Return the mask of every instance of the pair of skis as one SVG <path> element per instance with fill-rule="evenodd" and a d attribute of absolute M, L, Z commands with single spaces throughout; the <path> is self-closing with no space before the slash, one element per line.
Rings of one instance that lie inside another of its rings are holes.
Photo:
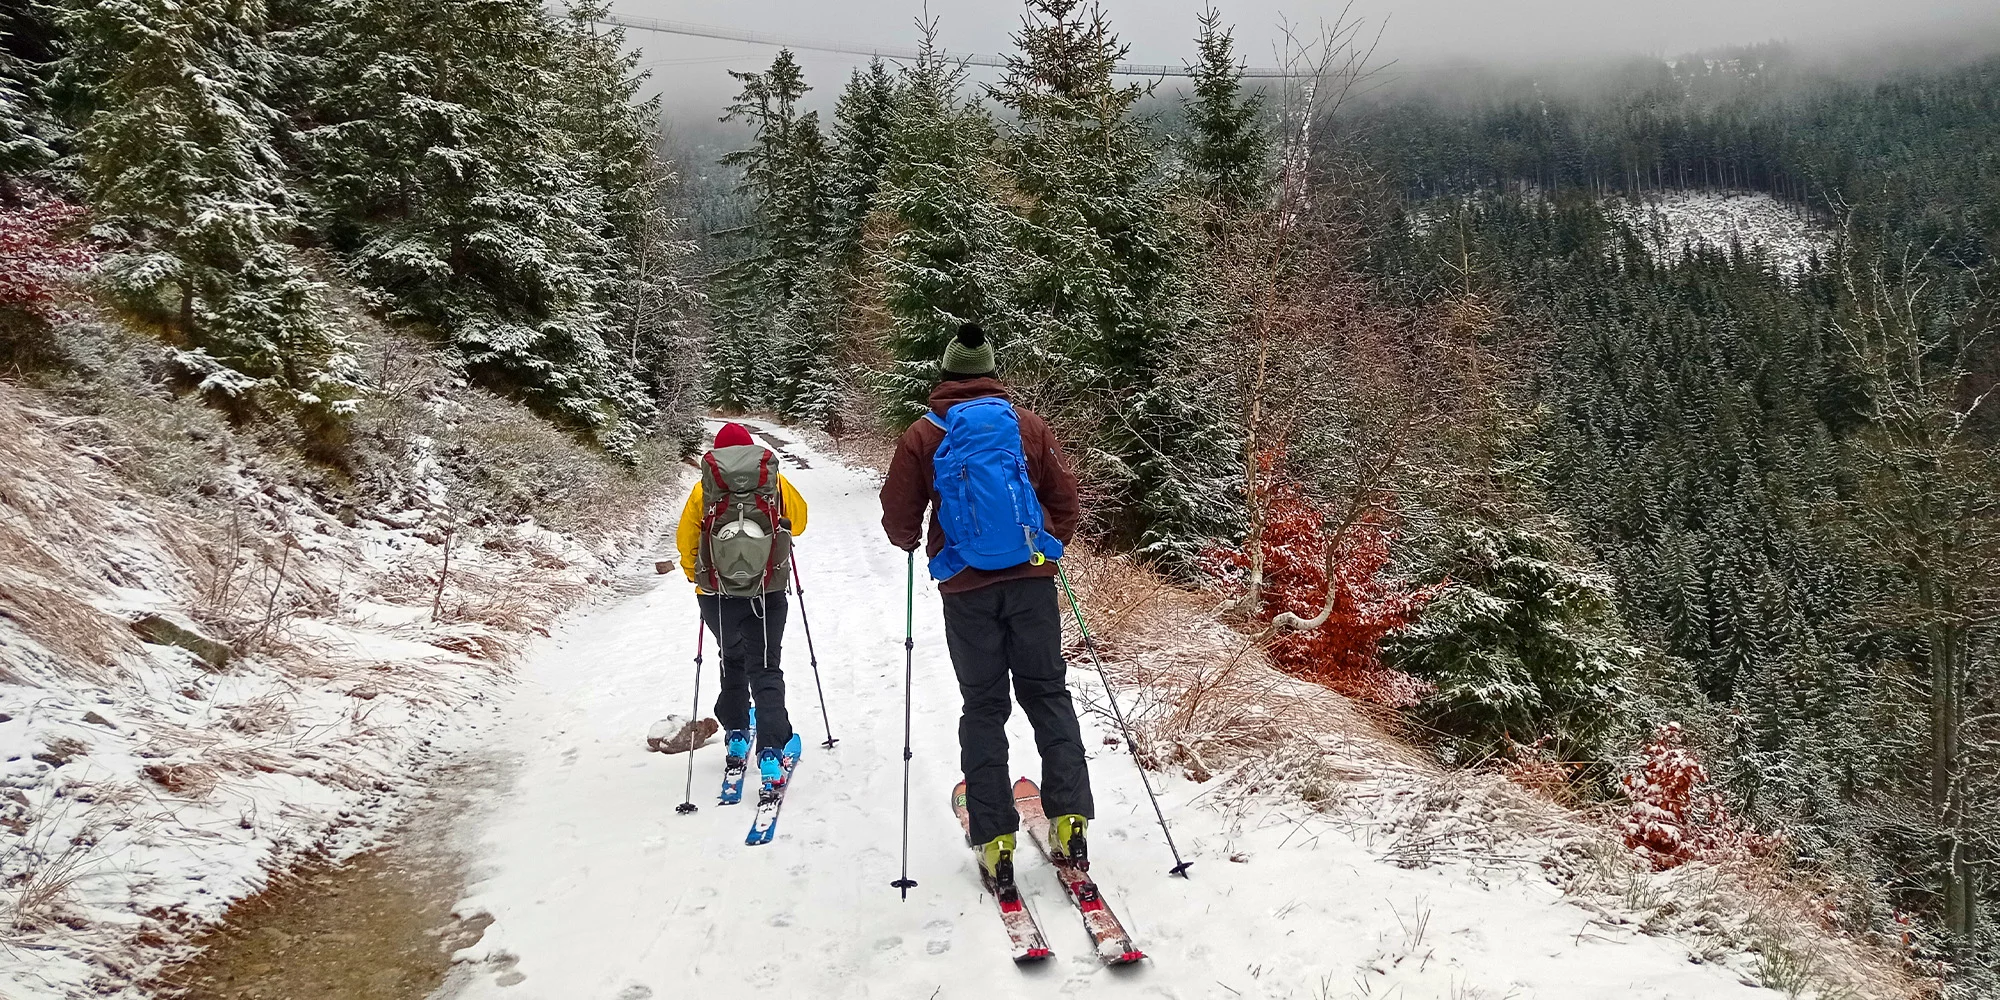
<path fill-rule="evenodd" d="M 1105 965 L 1125 965 L 1145 959 L 1089 877 L 1086 867 L 1054 859 L 1048 848 L 1050 820 L 1043 810 L 1038 785 L 1023 777 L 1014 786 L 1015 805 L 1027 835 L 1055 869 L 1069 899 L 1075 905 L 1092 939 L 1097 956 Z M 985 873 L 981 865 L 982 880 L 998 906 L 1003 925 L 1009 936 L 1015 963 L 1042 961 L 1054 955 L 1036 920 L 1017 887 L 999 887 Z M 952 804 L 962 826 L 969 836 L 970 819 L 966 801 L 966 786 L 961 780 L 953 791 Z"/>

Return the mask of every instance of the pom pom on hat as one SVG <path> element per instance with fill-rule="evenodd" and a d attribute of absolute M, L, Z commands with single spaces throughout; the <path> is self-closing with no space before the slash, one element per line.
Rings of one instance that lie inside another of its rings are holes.
<path fill-rule="evenodd" d="M 947 375 L 962 376 L 992 375 L 996 369 L 995 351 L 978 323 L 966 323 L 960 327 L 955 337 L 947 346 L 943 359 L 942 369 Z"/>

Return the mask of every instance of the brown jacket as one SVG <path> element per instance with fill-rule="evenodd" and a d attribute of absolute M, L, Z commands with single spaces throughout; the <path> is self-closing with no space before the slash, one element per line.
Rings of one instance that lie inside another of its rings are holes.
<path fill-rule="evenodd" d="M 880 494 L 883 511 L 882 523 L 891 543 L 909 552 L 925 540 L 927 557 L 935 557 L 946 545 L 937 517 L 933 457 L 945 432 L 930 420 L 918 420 L 902 434 Z M 1040 415 L 1016 406 L 1031 482 L 1043 507 L 1046 531 L 1068 546 L 1079 525 L 1078 483 L 1052 432 Z M 1056 576 L 1057 566 L 1052 562 L 1039 566 L 1026 564 L 1003 570 L 965 569 L 939 585 L 940 593 L 962 593 L 1006 580 Z M 956 403 L 987 397 L 1009 398 L 1005 388 L 995 379 L 983 378 L 942 382 L 933 392 L 928 403 L 940 418 Z"/>

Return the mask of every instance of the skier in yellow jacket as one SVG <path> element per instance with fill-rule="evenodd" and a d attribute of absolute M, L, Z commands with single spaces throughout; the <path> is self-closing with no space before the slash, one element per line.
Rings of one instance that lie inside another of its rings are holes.
<path fill-rule="evenodd" d="M 703 476 L 687 498 L 677 532 L 679 555 L 687 579 L 694 584 L 702 618 L 716 638 L 721 661 L 721 691 L 713 709 L 725 731 L 726 767 L 743 767 L 750 752 L 750 708 L 754 698 L 760 778 L 774 783 L 783 781 L 781 758 L 788 749 L 796 760 L 795 736 L 787 714 L 780 655 L 788 608 L 791 539 L 806 532 L 808 512 L 805 500 L 781 473 L 772 489 L 766 474 L 777 467 L 776 456 L 756 445 L 746 427 L 729 422 L 717 433 L 713 450 L 702 458 Z M 712 509 L 705 496 L 705 483 L 733 481 L 730 493 Z M 728 497 L 748 498 L 732 508 Z"/>

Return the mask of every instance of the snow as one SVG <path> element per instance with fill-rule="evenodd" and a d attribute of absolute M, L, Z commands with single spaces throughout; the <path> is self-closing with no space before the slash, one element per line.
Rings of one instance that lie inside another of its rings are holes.
<path fill-rule="evenodd" d="M 1549 1000 L 1772 997 L 1726 965 L 1692 961 L 1686 941 L 1646 934 L 1593 901 L 1578 905 L 1532 860 L 1412 862 L 1412 841 L 1446 804 L 1390 794 L 1375 824 L 1320 811 L 1270 789 L 1224 800 L 1225 777 L 1201 785 L 1176 775 L 1153 775 L 1193 877 L 1169 878 L 1170 856 L 1141 789 L 1140 776 L 1097 712 L 1084 718 L 1099 812 L 1093 831 L 1093 872 L 1149 960 L 1126 970 L 1100 967 L 1052 872 L 1030 851 L 1021 856 L 1020 881 L 1058 956 L 1041 966 L 1013 967 L 999 919 L 982 891 L 946 799 L 957 773 L 955 694 L 934 586 L 918 574 L 908 874 L 919 882 L 905 903 L 896 892 L 902 781 L 904 557 L 880 537 L 876 474 L 849 468 L 784 431 L 788 474 L 814 508 L 798 551 L 837 748 L 825 751 L 802 631 L 794 624 L 785 644 L 792 713 L 807 745 L 773 843 L 744 846 L 752 808 L 715 804 L 722 754 L 714 745 L 694 754 L 693 815 L 680 815 L 688 757 L 650 754 L 642 742 L 652 722 L 691 705 L 696 614 L 690 590 L 679 576 L 655 578 L 626 599 L 570 621 L 533 652 L 497 732 L 514 780 L 484 797 L 468 836 L 476 875 L 458 912 L 495 918 L 482 940 L 461 952 L 452 983 L 438 995 L 466 1000 L 624 1000 L 712 993 L 822 998 L 1157 997 L 1369 997 Z M 1017 771 L 1035 776 L 1031 734 L 1017 712 L 1010 725 Z M 1072 665 L 1080 703 L 1102 690 L 1089 670 Z M 716 668 L 711 651 L 700 696 L 706 715 Z M 1362 774 L 1349 789 L 1368 796 L 1381 789 Z"/>
<path fill-rule="evenodd" d="M 1656 257 L 1673 261 L 1695 246 L 1728 252 L 1734 244 L 1761 254 L 1782 273 L 1794 273 L 1805 268 L 1814 258 L 1829 258 L 1834 246 L 1834 230 L 1801 208 L 1757 192 L 1684 190 L 1649 196 L 1640 202 L 1617 197 L 1604 203 L 1612 217 L 1629 225 L 1645 237 Z"/>
<path fill-rule="evenodd" d="M 460 533 L 442 622 L 431 620 L 436 572 L 442 563 L 434 510 L 413 510 L 401 528 L 363 519 L 348 527 L 289 487 L 262 482 L 243 468 L 227 469 L 242 527 L 232 573 L 203 575 L 204 536 L 182 508 L 133 492 L 60 434 L 66 419 L 0 394 L 0 544 L 0 754 L 0 927 L 0 994 L 16 1000 L 92 995 L 130 995 L 191 932 L 264 885 L 268 873 L 315 851 L 339 858 L 370 845 L 393 822 L 415 772 L 439 754 L 482 743 L 509 678 L 505 657 L 517 640 L 506 628 L 457 609 L 488 591 L 528 592 L 508 608 L 522 630 L 547 620 L 627 558 L 644 526 L 590 547 L 528 523 Z M 125 624 L 145 612 L 198 628 L 197 620 L 266 621 L 280 611 L 267 636 L 218 671 L 179 647 L 140 644 Z M 257 560 L 280 538 L 292 547 L 280 574 Z M 66 610 L 68 629 L 48 628 L 51 608 Z"/>

